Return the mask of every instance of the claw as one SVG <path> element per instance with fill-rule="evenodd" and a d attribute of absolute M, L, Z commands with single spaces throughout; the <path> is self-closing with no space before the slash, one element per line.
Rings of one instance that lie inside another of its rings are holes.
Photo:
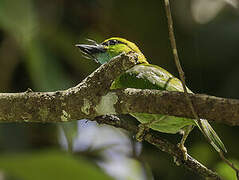
<path fill-rule="evenodd" d="M 140 142 L 142 142 L 146 132 L 149 130 L 148 123 L 143 123 L 145 124 L 141 124 L 137 127 L 139 127 L 139 129 L 136 135 L 136 140 Z"/>
<path fill-rule="evenodd" d="M 183 145 L 185 144 L 180 143 L 179 142 L 177 146 L 179 147 L 183 154 L 183 157 L 184 161 L 187 161 L 187 150 L 185 146 Z"/>
<path fill-rule="evenodd" d="M 189 126 L 185 127 L 183 131 L 181 132 L 183 132 L 183 136 L 180 143 L 177 145 L 181 150 L 183 154 L 183 158 L 186 162 L 187 158 L 187 150 L 185 146 L 184 145 L 185 142 L 189 134 L 193 128 L 193 126 Z"/>

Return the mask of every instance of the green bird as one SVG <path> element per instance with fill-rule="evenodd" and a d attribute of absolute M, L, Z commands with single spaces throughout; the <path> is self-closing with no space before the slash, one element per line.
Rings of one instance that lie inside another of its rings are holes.
<path fill-rule="evenodd" d="M 135 44 L 125 39 L 117 37 L 106 39 L 106 40 L 99 44 L 98 45 L 95 41 L 89 40 L 93 43 L 89 44 L 78 44 L 75 46 L 79 47 L 82 53 L 102 64 L 106 63 L 114 57 L 123 53 L 133 52 L 137 54 L 138 58 L 138 64 L 124 73 L 114 80 L 111 86 L 111 90 L 112 89 L 134 88 L 139 89 L 152 89 L 174 91 L 178 91 L 183 92 L 183 87 L 180 80 L 173 76 L 169 72 L 162 68 L 156 65 L 149 64 L 149 63 L 143 54 Z M 206 135 L 210 142 L 217 152 L 227 152 L 226 148 L 216 133 L 210 125 L 206 119 L 200 119 L 201 123 L 203 129 L 201 129 L 197 121 L 192 119 L 158 114 L 138 113 L 132 113 L 131 115 L 141 122 L 143 126 L 141 126 L 143 130 L 147 127 L 160 132 L 174 134 L 182 131 L 183 136 L 178 146 L 181 148 L 184 153 L 184 157 L 186 160 L 186 148 L 184 147 L 184 143 L 188 135 L 194 126 L 198 126 L 202 133 Z M 139 139 L 142 134 L 142 130 L 135 136 Z M 188 89 L 188 92 L 192 93 L 193 92 Z"/>

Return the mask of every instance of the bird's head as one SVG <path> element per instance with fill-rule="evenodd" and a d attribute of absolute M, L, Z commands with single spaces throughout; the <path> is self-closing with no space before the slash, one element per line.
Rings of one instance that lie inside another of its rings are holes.
<path fill-rule="evenodd" d="M 135 53 L 138 55 L 138 62 L 141 63 L 148 63 L 146 59 L 142 53 L 137 46 L 133 43 L 125 39 L 117 37 L 114 37 L 104 40 L 102 43 L 98 44 L 95 41 L 89 40 L 94 43 L 92 44 L 78 44 L 75 46 L 79 47 L 83 54 L 84 54 L 94 59 L 98 62 L 102 64 L 107 63 L 111 59 L 116 56 L 121 54 L 122 53 L 134 52 Z"/>

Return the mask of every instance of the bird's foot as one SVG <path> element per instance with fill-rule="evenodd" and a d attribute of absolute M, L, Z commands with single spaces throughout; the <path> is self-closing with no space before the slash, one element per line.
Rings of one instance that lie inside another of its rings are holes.
<path fill-rule="evenodd" d="M 137 133 L 136 136 L 136 140 L 140 142 L 142 142 L 146 132 L 149 130 L 148 123 L 144 123 L 142 124 L 141 124 L 137 127 L 139 128 Z"/>
<path fill-rule="evenodd" d="M 182 152 L 183 154 L 183 158 L 185 162 L 187 159 L 187 150 L 185 146 L 183 145 L 185 144 L 179 143 L 177 145 Z"/>

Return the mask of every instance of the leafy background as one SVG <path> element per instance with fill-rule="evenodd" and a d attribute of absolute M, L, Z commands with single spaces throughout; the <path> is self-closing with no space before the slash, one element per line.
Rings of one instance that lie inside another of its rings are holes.
<path fill-rule="evenodd" d="M 167 25 L 164 8 L 163 1 L 117 0 L 53 0 L 49 1 L 43 0 L 0 0 L 0 92 L 20 92 L 30 88 L 34 91 L 51 91 L 68 88 L 77 84 L 98 67 L 99 65 L 82 57 L 79 50 L 73 45 L 86 42 L 86 38 L 94 39 L 99 42 L 112 36 L 119 36 L 129 39 L 137 44 L 151 63 L 159 65 L 170 71 L 173 75 L 177 75 L 168 38 Z M 14 180 L 19 179 L 97 179 L 141 180 L 160 179 L 201 179 L 194 174 L 176 166 L 173 162 L 172 158 L 147 143 L 137 143 L 131 134 L 119 129 L 100 125 L 80 119 L 77 123 L 59 124 L 12 124 L 5 123 L 0 125 L 0 179 Z M 186 74 L 187 85 L 195 92 L 230 98 L 239 98 L 239 85 L 238 81 L 239 73 L 239 32 L 239 19 L 238 0 L 180 0 L 182 1 L 171 1 L 180 59 Z M 197 128 L 189 136 L 186 143 L 189 153 L 201 162 L 220 173 L 226 179 L 233 179 L 234 175 L 205 140 Z M 239 128 L 218 124 L 212 124 L 224 142 L 229 152 L 228 157 L 238 163 L 239 158 L 237 138 L 239 134 Z M 176 144 L 180 139 L 180 135 L 173 135 L 161 134 Z M 74 155 L 68 153 L 68 144 L 73 144 Z M 64 134 L 63 129 L 69 129 L 68 134 Z"/>

